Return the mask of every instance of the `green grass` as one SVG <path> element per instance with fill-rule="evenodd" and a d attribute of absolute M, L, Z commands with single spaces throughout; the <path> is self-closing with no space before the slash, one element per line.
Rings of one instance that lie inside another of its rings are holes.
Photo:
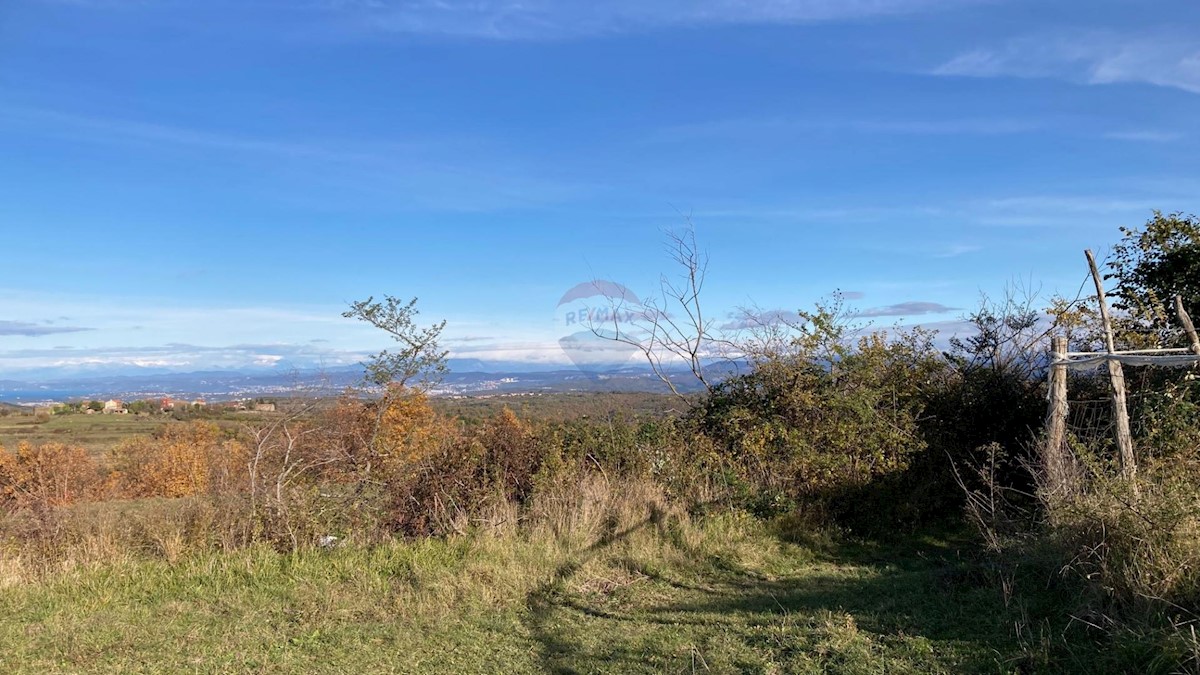
<path fill-rule="evenodd" d="M 549 536 L 481 536 L 282 554 L 263 548 L 182 558 L 178 563 L 130 559 L 51 574 L 40 581 L 10 578 L 0 593 L 0 671 L 7 673 L 90 672 L 163 672 L 712 673 L 904 673 L 1013 672 L 1019 648 L 1001 594 L 972 561 L 944 542 L 925 542 L 896 547 L 799 546 L 782 542 L 752 520 L 722 516 L 699 525 L 637 526 L 591 546 L 572 546 Z"/>
<path fill-rule="evenodd" d="M 75 414 L 51 415 L 43 420 L 31 415 L 11 415 L 0 418 L 0 445 L 14 449 L 19 442 L 26 441 L 36 444 L 51 442 L 59 442 L 82 446 L 96 453 L 101 453 L 128 437 L 152 433 L 170 420 L 164 417 L 141 417 L 133 415 Z"/>
<path fill-rule="evenodd" d="M 184 423 L 166 415 L 142 416 L 137 415 L 91 414 L 76 413 L 52 415 L 40 418 L 32 414 L 13 414 L 0 417 L 0 446 L 13 450 L 21 440 L 36 444 L 57 442 L 84 447 L 96 456 L 101 455 L 127 438 L 151 434 L 166 425 Z M 212 422 L 224 428 L 235 429 L 245 424 L 261 421 L 265 415 L 254 413 L 230 413 L 225 415 L 215 414 L 200 416 L 194 418 Z"/>

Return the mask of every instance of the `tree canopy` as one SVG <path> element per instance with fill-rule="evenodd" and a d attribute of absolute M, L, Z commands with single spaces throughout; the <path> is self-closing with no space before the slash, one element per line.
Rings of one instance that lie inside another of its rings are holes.
<path fill-rule="evenodd" d="M 1166 214 L 1156 211 L 1143 228 L 1121 228 L 1123 238 L 1113 251 L 1108 278 L 1118 281 L 1113 295 L 1115 307 L 1126 312 L 1125 329 L 1130 332 L 1166 337 L 1176 323 L 1172 306 L 1174 295 L 1180 295 L 1188 313 L 1194 317 L 1200 314 L 1200 219 L 1193 215 L 1186 216 L 1180 213 Z"/>

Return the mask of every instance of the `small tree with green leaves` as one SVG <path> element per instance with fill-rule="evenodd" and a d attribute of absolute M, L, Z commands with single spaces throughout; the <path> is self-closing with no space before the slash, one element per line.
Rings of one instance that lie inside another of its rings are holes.
<path fill-rule="evenodd" d="M 406 301 L 385 295 L 381 302 L 372 298 L 352 304 L 343 316 L 363 321 L 387 333 L 396 344 L 395 349 L 378 352 L 365 364 L 367 382 L 384 388 L 381 399 L 365 404 L 351 403 L 352 415 L 360 420 L 355 449 L 348 457 L 358 476 L 360 486 L 393 485 L 409 473 L 409 469 L 429 452 L 427 432 L 437 424 L 436 416 L 428 406 L 425 394 L 440 382 L 448 370 L 446 362 L 448 354 L 438 343 L 446 321 L 426 326 L 418 325 L 417 298 Z"/>
<path fill-rule="evenodd" d="M 1117 325 L 1122 341 L 1133 346 L 1159 346 L 1173 342 L 1179 330 L 1172 306 L 1174 295 L 1180 295 L 1186 309 L 1193 317 L 1200 313 L 1200 218 L 1176 213 L 1166 215 L 1156 211 L 1143 228 L 1121 228 L 1124 239 L 1114 247 L 1107 277 L 1117 281 L 1113 304 L 1119 311 Z"/>
<path fill-rule="evenodd" d="M 391 350 L 384 350 L 372 356 L 365 366 L 368 381 L 379 386 L 419 389 L 424 390 L 440 383 L 448 369 L 446 362 L 448 352 L 441 349 L 439 340 L 446 321 L 423 327 L 416 324 L 419 312 L 416 308 L 417 297 L 405 302 L 398 298 L 385 295 L 382 301 L 376 301 L 373 297 L 351 304 L 350 309 L 343 313 L 343 317 L 358 319 L 384 331 L 395 341 L 397 347 Z"/>

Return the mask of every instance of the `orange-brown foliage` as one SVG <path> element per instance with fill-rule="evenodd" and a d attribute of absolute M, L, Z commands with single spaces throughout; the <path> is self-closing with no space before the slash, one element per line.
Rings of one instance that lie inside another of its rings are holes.
<path fill-rule="evenodd" d="M 424 394 L 412 393 L 407 395 L 388 398 L 382 418 L 375 446 L 392 469 L 409 466 L 426 458 L 443 445 L 448 436 L 452 436 L 451 426 L 433 410 Z"/>
<path fill-rule="evenodd" d="M 480 435 L 479 441 L 486 450 L 485 469 L 489 471 L 510 499 L 523 500 L 532 491 L 533 477 L 539 468 L 542 460 L 533 432 L 529 424 L 522 421 L 510 408 L 506 407 L 491 420 Z"/>
<path fill-rule="evenodd" d="M 545 454 L 533 429 L 506 407 L 474 434 L 446 437 L 442 445 L 411 466 L 410 472 L 396 482 L 389 513 L 390 525 L 397 530 L 414 535 L 429 534 L 445 530 L 452 521 L 508 503 L 524 505 L 533 492 L 534 478 L 543 465 Z"/>
<path fill-rule="evenodd" d="M 411 475 L 415 466 L 434 455 L 457 437 L 455 422 L 438 414 L 430 405 L 427 396 L 418 392 L 394 392 L 380 402 L 366 403 L 352 399 L 343 399 L 326 417 L 323 424 L 328 431 L 328 442 L 338 445 L 346 462 L 330 471 L 342 470 L 389 480 Z"/>
<path fill-rule="evenodd" d="M 113 450 L 111 457 L 115 473 L 113 482 L 122 497 L 179 497 L 228 491 L 244 478 L 248 451 L 243 443 L 226 435 L 215 424 L 203 422 L 168 425 L 153 436 L 130 439 Z"/>
<path fill-rule="evenodd" d="M 84 449 L 59 443 L 33 444 L 21 442 L 14 453 L 0 447 L 0 504 L 12 509 L 34 508 L 42 509 L 70 504 L 96 496 L 100 485 L 100 471 Z"/>

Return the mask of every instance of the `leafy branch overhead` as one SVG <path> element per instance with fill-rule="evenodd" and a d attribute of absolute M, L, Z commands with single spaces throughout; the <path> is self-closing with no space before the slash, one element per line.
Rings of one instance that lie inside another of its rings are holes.
<path fill-rule="evenodd" d="M 382 301 L 377 301 L 372 297 L 351 304 L 350 309 L 343 313 L 343 317 L 358 319 L 386 332 L 398 345 L 390 350 L 384 350 L 374 355 L 365 364 L 367 381 L 383 386 L 394 385 L 426 389 L 441 382 L 448 369 L 446 363 L 448 351 L 441 349 L 439 340 L 446 321 L 423 327 L 416 322 L 419 312 L 416 308 L 417 298 L 406 301 L 385 294 Z"/>
<path fill-rule="evenodd" d="M 1156 212 L 1143 228 L 1122 228 L 1123 240 L 1114 248 L 1107 278 L 1118 281 L 1114 295 L 1114 307 L 1123 312 L 1116 321 L 1119 341 L 1140 347 L 1182 343 L 1174 324 L 1173 297 L 1180 296 L 1187 313 L 1194 316 L 1200 313 L 1200 219 L 1180 213 L 1167 214 Z"/>

